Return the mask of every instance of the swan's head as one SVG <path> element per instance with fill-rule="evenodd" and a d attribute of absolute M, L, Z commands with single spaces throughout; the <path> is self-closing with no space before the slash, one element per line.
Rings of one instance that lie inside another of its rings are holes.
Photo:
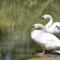
<path fill-rule="evenodd" d="M 50 20 L 48 19 L 52 19 L 52 16 L 50 15 L 44 15 L 40 18 L 44 20 L 46 19 Z"/>
<path fill-rule="evenodd" d="M 38 23 L 36 24 L 35 24 L 31 27 L 33 27 L 32 30 L 42 30 L 44 27 L 44 25 Z"/>

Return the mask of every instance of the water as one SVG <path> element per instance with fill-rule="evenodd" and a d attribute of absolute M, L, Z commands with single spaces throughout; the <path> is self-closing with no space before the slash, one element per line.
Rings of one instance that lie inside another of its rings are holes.
<path fill-rule="evenodd" d="M 10 53 L 6 53 L 5 56 L 5 60 L 12 60 L 12 57 Z"/>

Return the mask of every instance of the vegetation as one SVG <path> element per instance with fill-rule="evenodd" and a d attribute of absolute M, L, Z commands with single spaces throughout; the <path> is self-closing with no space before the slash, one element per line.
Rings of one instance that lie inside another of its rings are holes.
<path fill-rule="evenodd" d="M 37 52 L 35 51 L 40 51 L 41 49 L 38 45 L 33 42 L 35 41 L 32 41 L 30 36 L 31 28 L 34 23 L 39 23 L 41 19 L 39 18 L 44 14 L 51 14 L 53 17 L 55 22 L 56 20 L 59 21 L 60 17 L 60 10 L 59 12 L 60 8 L 60 1 L 58 0 L 0 0 L 0 55 L 1 55 L 0 57 L 3 58 L 1 57 L 2 55 L 2 51 L 5 55 L 6 52 L 7 54 L 7 52 L 12 54 L 13 58 L 13 60 L 26 60 L 24 59 L 29 60 L 27 59 L 33 55 L 31 54 Z"/>

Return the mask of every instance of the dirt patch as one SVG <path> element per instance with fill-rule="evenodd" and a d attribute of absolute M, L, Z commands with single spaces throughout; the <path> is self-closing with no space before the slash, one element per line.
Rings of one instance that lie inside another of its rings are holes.
<path fill-rule="evenodd" d="M 39 55 L 41 56 L 37 55 L 33 55 L 33 57 L 28 60 L 60 60 L 60 56 L 56 56 L 44 55 Z"/>

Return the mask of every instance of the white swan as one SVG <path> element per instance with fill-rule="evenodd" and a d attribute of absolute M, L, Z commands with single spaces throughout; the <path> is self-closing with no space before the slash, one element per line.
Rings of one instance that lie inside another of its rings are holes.
<path fill-rule="evenodd" d="M 60 22 L 57 22 L 53 23 L 53 18 L 49 15 L 44 15 L 41 17 L 43 20 L 48 19 L 49 21 L 45 26 L 45 30 L 50 33 L 55 34 L 59 34 L 60 32 Z"/>
<path fill-rule="evenodd" d="M 31 32 L 31 37 L 38 45 L 42 46 L 43 50 L 54 50 L 55 51 L 55 50 L 59 50 L 60 49 L 60 40 L 55 35 L 48 33 L 43 30 L 42 29 L 44 29 L 44 26 L 40 24 L 34 24 Z M 39 28 L 41 28 L 39 29 Z M 41 29 L 41 30 L 40 29 Z"/>

